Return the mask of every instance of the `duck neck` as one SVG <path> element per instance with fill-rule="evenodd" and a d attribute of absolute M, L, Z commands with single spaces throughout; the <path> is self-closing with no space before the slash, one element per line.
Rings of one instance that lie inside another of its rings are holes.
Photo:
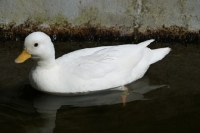
<path fill-rule="evenodd" d="M 55 59 L 56 58 L 54 58 L 50 59 L 40 60 L 36 61 L 36 66 L 41 67 L 46 69 L 51 68 L 57 66 Z"/>

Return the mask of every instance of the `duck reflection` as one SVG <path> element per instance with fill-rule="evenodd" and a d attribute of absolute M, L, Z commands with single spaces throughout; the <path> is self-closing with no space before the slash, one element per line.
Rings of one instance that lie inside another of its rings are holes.
<path fill-rule="evenodd" d="M 58 109 L 65 107 L 80 107 L 93 106 L 108 105 L 117 104 L 121 103 L 124 107 L 129 102 L 137 100 L 146 100 L 143 94 L 162 87 L 166 85 L 159 85 L 149 86 L 149 80 L 147 76 L 146 76 L 141 79 L 128 85 L 122 89 L 116 88 L 104 91 L 100 91 L 86 94 L 79 95 L 75 95 L 61 96 L 51 95 L 39 92 L 33 89 L 28 85 L 23 88 L 22 86 L 18 85 L 16 90 L 16 86 L 12 88 L 8 89 L 1 90 L 0 97 L 0 106 L 9 106 L 10 109 L 17 110 L 21 112 L 37 113 L 40 117 L 44 119 L 41 126 L 26 129 L 31 133 L 42 132 L 46 132 L 51 133 L 55 127 L 56 115 Z M 24 81 L 22 84 L 28 81 Z M 11 115 L 13 114 L 8 114 Z"/>

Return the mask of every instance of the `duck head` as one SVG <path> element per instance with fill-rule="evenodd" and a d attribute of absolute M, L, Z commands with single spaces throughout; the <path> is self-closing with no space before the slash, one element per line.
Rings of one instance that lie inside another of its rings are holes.
<path fill-rule="evenodd" d="M 39 61 L 45 61 L 53 59 L 55 60 L 55 53 L 54 46 L 49 36 L 42 32 L 34 32 L 30 34 L 25 38 L 24 47 L 24 49 L 20 55 L 15 59 L 15 63 L 22 63 L 28 59 L 31 58 L 34 60 Z"/>

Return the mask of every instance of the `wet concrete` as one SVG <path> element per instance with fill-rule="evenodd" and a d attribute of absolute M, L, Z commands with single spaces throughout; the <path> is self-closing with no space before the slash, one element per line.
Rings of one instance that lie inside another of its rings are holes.
<path fill-rule="evenodd" d="M 0 20 L 0 41 L 23 41 L 26 36 L 32 32 L 37 31 L 42 31 L 51 36 L 52 40 L 57 42 L 70 41 L 80 42 L 87 41 L 103 42 L 107 41 L 112 42 L 127 42 L 125 43 L 140 42 L 149 39 L 154 38 L 157 42 L 182 43 L 186 45 L 191 44 L 199 45 L 200 41 L 200 31 L 199 27 L 200 13 L 199 6 L 200 2 L 197 0 L 171 0 L 165 1 L 153 0 L 149 1 L 141 0 L 103 0 L 99 1 L 85 0 L 84 1 L 78 0 L 71 0 L 57 1 L 51 0 L 47 3 L 45 0 L 35 1 L 28 1 L 16 0 L 14 1 L 0 0 L 0 11 L 1 15 Z"/>
<path fill-rule="evenodd" d="M 17 26 L 15 24 L 11 23 L 7 25 L 0 25 L 0 40 L 3 41 L 23 41 L 26 36 L 31 33 L 35 31 L 40 31 L 44 32 L 49 35 L 52 39 L 53 41 L 62 42 L 68 41 L 73 42 L 93 41 L 94 42 L 114 42 L 135 43 L 154 38 L 157 42 L 168 43 L 176 42 L 177 43 L 181 43 L 186 45 L 189 44 L 193 44 L 198 45 L 199 43 L 200 38 L 199 31 L 191 31 L 184 27 L 174 25 L 167 28 L 164 24 L 162 27 L 154 29 L 148 28 L 144 31 L 140 31 L 139 28 L 121 27 L 115 27 L 117 26 L 109 27 L 110 28 L 106 27 L 97 26 L 99 25 L 94 26 L 88 23 L 87 23 L 83 26 L 72 26 L 68 23 L 67 22 L 61 25 L 50 25 L 48 28 L 44 27 L 40 27 L 39 28 L 38 23 L 34 23 L 29 21 L 26 21 L 26 22 Z"/>
<path fill-rule="evenodd" d="M 0 131 L 3 133 L 13 132 L 11 133 L 40 132 L 52 132 L 56 133 L 75 132 L 128 132 L 149 133 L 162 132 L 166 133 L 170 132 L 174 133 L 181 132 L 198 132 L 200 129 L 199 125 L 200 119 L 200 84 L 199 80 L 200 74 L 200 49 L 199 45 L 185 45 L 174 43 L 154 43 L 149 46 L 152 48 L 171 46 L 172 52 L 161 61 L 153 64 L 147 72 L 144 79 L 138 81 L 127 86 L 131 90 L 127 100 L 126 106 L 124 107 L 121 100 L 121 92 L 117 91 L 111 91 L 88 95 L 86 96 L 63 97 L 48 95 L 34 90 L 28 83 L 27 76 L 34 61 L 29 60 L 22 64 L 15 64 L 14 60 L 21 51 L 23 42 L 12 42 L 1 42 L 0 45 L 0 77 Z M 86 43 L 82 42 L 78 43 L 72 42 L 63 42 L 61 43 L 55 43 L 57 57 L 65 53 L 86 47 L 94 47 L 102 45 L 115 45 L 120 43 Z M 142 88 L 147 88 L 148 91 L 144 94 L 136 90 Z M 157 86 L 157 89 L 151 90 L 152 86 Z"/>

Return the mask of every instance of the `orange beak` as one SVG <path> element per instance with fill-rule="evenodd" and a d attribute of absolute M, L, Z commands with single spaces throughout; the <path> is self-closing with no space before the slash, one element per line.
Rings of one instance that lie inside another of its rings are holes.
<path fill-rule="evenodd" d="M 31 58 L 31 54 L 30 54 L 24 49 L 20 55 L 15 59 L 15 63 L 22 63 L 28 59 Z"/>

